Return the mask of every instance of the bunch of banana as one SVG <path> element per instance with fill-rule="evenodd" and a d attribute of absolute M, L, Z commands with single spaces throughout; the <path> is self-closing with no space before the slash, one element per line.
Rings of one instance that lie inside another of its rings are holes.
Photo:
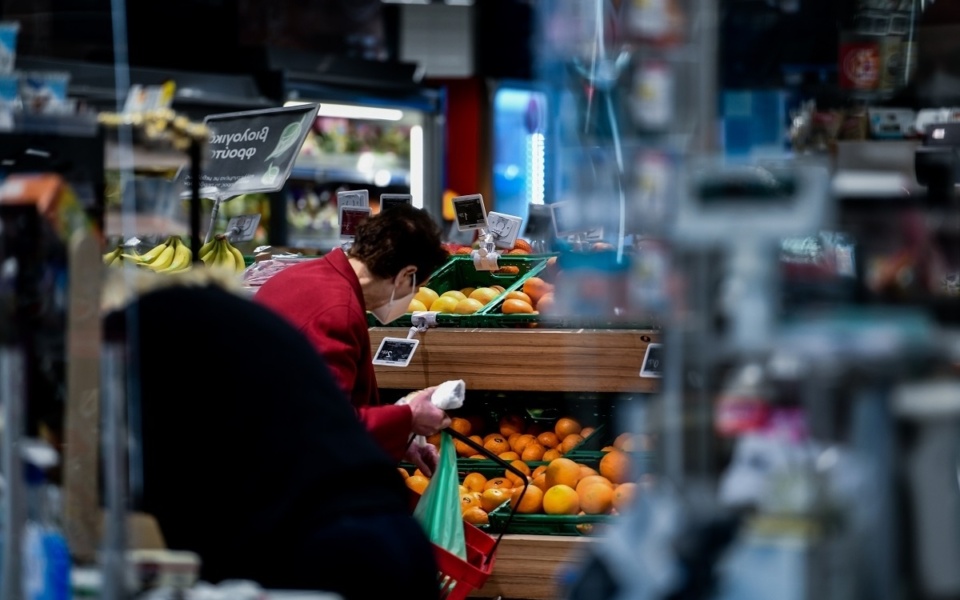
<path fill-rule="evenodd" d="M 229 242 L 225 235 L 221 234 L 217 234 L 211 241 L 205 244 L 200 248 L 199 255 L 201 259 L 208 267 L 226 269 L 239 273 L 245 271 L 245 264 L 243 256 L 241 252 Z"/>
<path fill-rule="evenodd" d="M 188 271 L 192 265 L 192 254 L 189 247 L 181 241 L 180 236 L 171 235 L 163 242 L 142 255 L 137 256 L 131 255 L 122 255 L 126 258 L 136 260 L 138 265 L 152 270 L 159 273 L 172 273 Z"/>
<path fill-rule="evenodd" d="M 121 245 L 119 245 L 112 250 L 103 254 L 102 257 L 103 263 L 108 266 L 115 267 L 121 267 L 125 264 L 136 264 L 139 260 L 139 256 L 125 253 L 125 248 Z"/>

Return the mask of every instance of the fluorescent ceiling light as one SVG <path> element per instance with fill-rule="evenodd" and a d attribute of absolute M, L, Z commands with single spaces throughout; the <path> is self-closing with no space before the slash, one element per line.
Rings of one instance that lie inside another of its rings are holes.
<path fill-rule="evenodd" d="M 403 118 L 403 111 L 396 109 L 390 109 L 367 106 L 321 103 L 317 113 L 317 117 L 328 117 L 356 119 L 397 121 Z M 305 102 L 297 101 L 287 101 L 283 106 L 292 106 L 305 104 Z"/>

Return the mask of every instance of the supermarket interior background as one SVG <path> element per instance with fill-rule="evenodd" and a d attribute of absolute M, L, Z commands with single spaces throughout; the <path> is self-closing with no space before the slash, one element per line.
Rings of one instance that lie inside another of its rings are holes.
<path fill-rule="evenodd" d="M 195 548 L 168 547 L 163 523 L 143 509 L 144 467 L 137 337 L 105 338 L 102 317 L 140 292 L 205 278 L 251 300 L 278 273 L 342 256 L 363 233 L 365 223 L 404 203 L 428 213 L 440 230 L 446 261 L 431 273 L 397 278 L 383 312 L 405 305 L 402 317 L 368 310 L 364 352 L 383 403 L 408 402 L 421 390 L 445 384 L 432 400 L 452 417 L 450 430 L 413 441 L 435 446 L 445 469 L 431 475 L 404 458 L 390 484 L 410 495 L 411 510 L 434 544 L 441 596 L 505 599 L 934 600 L 960 598 L 960 154 L 960 5 L 952 0 L 270 0 L 0 0 L 0 535 L 0 600 L 43 598 L 270 598 L 334 600 L 331 590 L 262 590 L 256 582 L 204 581 L 204 559 Z M 453 508 L 441 533 L 426 526 L 424 507 L 445 497 Z M 261 378 L 257 356 L 271 349 L 250 347 L 247 377 Z"/>

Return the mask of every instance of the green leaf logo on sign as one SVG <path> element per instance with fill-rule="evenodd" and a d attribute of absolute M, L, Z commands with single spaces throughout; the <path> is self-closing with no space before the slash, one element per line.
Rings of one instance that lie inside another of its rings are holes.
<path fill-rule="evenodd" d="M 267 161 L 275 157 L 280 156 L 296 143 L 299 136 L 301 127 L 299 121 L 286 126 L 282 132 L 276 147 L 263 161 Z"/>

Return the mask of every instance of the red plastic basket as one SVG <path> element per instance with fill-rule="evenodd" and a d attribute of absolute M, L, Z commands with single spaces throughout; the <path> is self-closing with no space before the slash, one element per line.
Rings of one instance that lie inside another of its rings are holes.
<path fill-rule="evenodd" d="M 439 597 L 448 600 L 464 600 L 471 591 L 481 589 L 492 573 L 495 561 L 495 551 L 501 540 L 506 527 L 495 538 L 468 523 L 463 522 L 467 555 L 465 560 L 434 544 L 434 554 L 438 569 Z M 526 492 L 529 482 L 523 473 L 508 463 L 465 436 L 451 429 L 447 431 L 453 437 L 465 443 L 503 465 L 505 469 L 515 473 L 524 483 L 522 497 Z M 411 490 L 411 506 L 414 507 L 421 496 Z M 515 511 L 511 510 L 507 523 L 512 519 Z"/>
<path fill-rule="evenodd" d="M 438 546 L 434 545 L 434 554 L 439 569 L 438 582 L 440 589 L 440 597 L 449 600 L 462 600 L 472 591 L 482 588 L 493 571 L 495 560 L 494 551 L 498 541 L 469 523 L 464 523 L 464 529 L 467 553 L 466 561 Z"/>

